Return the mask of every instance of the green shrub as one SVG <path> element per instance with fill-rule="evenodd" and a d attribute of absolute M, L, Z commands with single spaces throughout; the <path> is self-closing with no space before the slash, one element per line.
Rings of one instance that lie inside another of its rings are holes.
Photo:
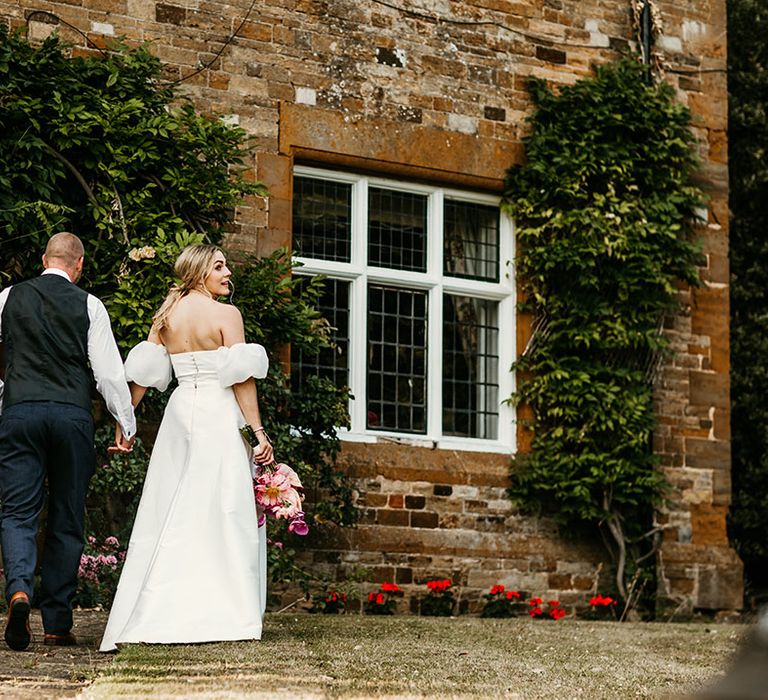
<path fill-rule="evenodd" d="M 768 7 L 755 0 L 733 0 L 727 4 L 730 42 L 728 51 L 730 200 L 731 214 L 730 237 L 731 293 L 731 380 L 733 451 L 733 501 L 728 529 L 736 549 L 744 562 L 748 593 L 764 597 L 768 586 L 768 415 L 768 249 L 765 243 L 765 232 L 768 227 L 768 125 L 765 112 L 765 96 L 768 91 L 768 54 L 765 38 L 768 27 Z"/>

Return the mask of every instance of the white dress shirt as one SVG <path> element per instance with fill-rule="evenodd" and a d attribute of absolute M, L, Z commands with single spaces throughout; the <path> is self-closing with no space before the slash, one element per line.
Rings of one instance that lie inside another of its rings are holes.
<path fill-rule="evenodd" d="M 108 410 L 121 426 L 125 437 L 130 439 L 136 432 L 136 422 L 129 389 L 125 379 L 123 363 L 112 332 L 109 316 L 102 302 L 93 295 L 88 294 L 87 305 L 89 324 L 87 339 L 87 352 L 97 389 L 104 399 Z M 2 342 L 2 314 L 11 286 L 0 292 L 0 342 Z M 72 282 L 66 271 L 55 268 L 47 268 L 42 274 L 56 274 Z M 3 383 L 0 379 L 0 412 L 2 410 Z"/>

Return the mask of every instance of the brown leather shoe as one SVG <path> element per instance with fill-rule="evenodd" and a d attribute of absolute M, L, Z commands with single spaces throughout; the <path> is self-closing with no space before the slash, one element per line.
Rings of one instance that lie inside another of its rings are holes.
<path fill-rule="evenodd" d="M 19 651 L 23 651 L 29 646 L 31 639 L 31 632 L 29 622 L 29 617 L 31 608 L 29 598 L 27 594 L 23 592 L 17 592 L 12 595 L 9 605 L 8 614 L 4 637 L 7 644 L 12 650 Z"/>
<path fill-rule="evenodd" d="M 52 634 L 47 633 L 44 635 L 43 644 L 51 646 L 77 646 L 77 638 L 70 632 L 62 635 Z"/>

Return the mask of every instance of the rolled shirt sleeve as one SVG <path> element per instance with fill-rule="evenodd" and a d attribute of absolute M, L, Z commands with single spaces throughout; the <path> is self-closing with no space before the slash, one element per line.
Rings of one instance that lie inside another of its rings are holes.
<path fill-rule="evenodd" d="M 93 295 L 89 295 L 87 305 L 90 324 L 88 334 L 88 355 L 97 389 L 104 399 L 108 410 L 121 426 L 124 436 L 130 439 L 136 432 L 136 422 L 129 389 L 125 377 L 123 363 L 112 332 L 109 316 L 102 302 Z"/>

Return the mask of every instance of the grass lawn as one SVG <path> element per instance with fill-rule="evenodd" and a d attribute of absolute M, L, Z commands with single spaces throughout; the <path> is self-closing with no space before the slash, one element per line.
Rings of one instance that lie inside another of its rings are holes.
<path fill-rule="evenodd" d="M 536 700 L 669 698 L 696 691 L 724 670 L 745 628 L 734 625 L 590 622 L 564 619 L 556 622 L 525 619 L 489 620 L 468 617 L 452 618 L 329 616 L 267 614 L 262 641 L 169 646 L 133 645 L 125 648 L 81 698 L 111 698 L 125 696 L 234 698 L 239 697 L 287 698 L 410 697 L 514 698 Z"/>

